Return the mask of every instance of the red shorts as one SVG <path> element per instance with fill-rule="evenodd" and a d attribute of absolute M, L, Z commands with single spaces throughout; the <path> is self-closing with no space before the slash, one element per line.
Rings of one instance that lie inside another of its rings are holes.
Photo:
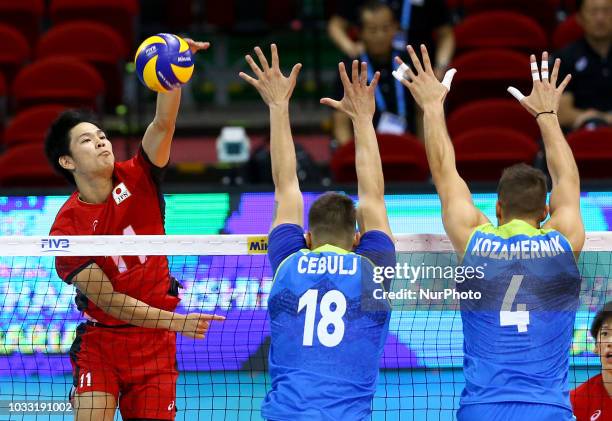
<path fill-rule="evenodd" d="M 168 331 L 135 327 L 101 327 L 83 323 L 77 329 L 77 333 L 70 352 L 73 371 L 74 389 L 75 394 L 97 391 L 112 394 L 119 403 L 119 408 L 123 419 L 132 418 L 151 418 L 167 420 L 173 420 L 176 412 L 176 384 L 178 376 L 176 361 L 176 333 Z"/>

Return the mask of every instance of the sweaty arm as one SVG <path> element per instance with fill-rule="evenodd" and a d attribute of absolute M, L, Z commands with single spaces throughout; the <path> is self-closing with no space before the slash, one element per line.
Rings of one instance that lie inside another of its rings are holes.
<path fill-rule="evenodd" d="M 259 61 L 259 66 L 250 55 L 245 56 L 246 60 L 256 77 L 252 77 L 241 71 L 239 76 L 258 90 L 260 95 L 269 108 L 270 116 L 270 146 L 272 173 L 275 190 L 275 207 L 272 228 L 285 223 L 303 226 L 303 200 L 298 181 L 295 149 L 292 136 L 289 117 L 289 101 L 293 92 L 301 66 L 299 63 L 294 66 L 289 76 L 285 78 L 280 69 L 278 51 L 276 45 L 271 44 L 271 66 L 268 62 L 263 52 L 259 47 L 254 48 Z"/>
<path fill-rule="evenodd" d="M 152 164 L 160 168 L 164 167 L 169 163 L 171 145 L 180 104 L 181 94 L 181 89 L 176 88 L 168 92 L 158 93 L 157 98 L 155 117 L 148 127 L 142 140 L 142 146 L 144 151 Z M 208 49 L 210 45 L 208 42 L 198 42 L 185 37 L 184 41 L 190 49 L 193 55 L 199 51 Z"/>
<path fill-rule="evenodd" d="M 426 153 L 435 186 L 441 202 L 443 223 L 447 234 L 458 254 L 463 254 L 473 230 L 478 226 L 489 222 L 488 218 L 474 205 L 471 194 L 467 185 L 457 171 L 453 146 L 446 127 L 444 112 L 442 105 L 437 106 L 429 106 L 424 109 L 424 132 Z"/>
<path fill-rule="evenodd" d="M 550 219 L 544 224 L 544 228 L 555 229 L 562 233 L 568 240 L 575 254 L 579 254 L 584 243 L 585 233 L 580 211 L 580 183 L 578 169 L 571 150 L 564 137 L 557 116 L 564 91 L 571 79 L 570 73 L 558 84 L 558 79 L 561 60 L 557 58 L 554 63 L 552 73 L 549 74 L 548 53 L 543 51 L 540 68 L 534 55 L 529 56 L 533 81 L 533 87 L 530 95 L 526 97 L 513 87 L 507 89 L 529 113 L 535 117 L 541 132 L 545 149 L 547 165 L 552 181 L 552 188 L 549 201 L 550 211 Z"/>
<path fill-rule="evenodd" d="M 361 235 L 369 231 L 377 230 L 385 233 L 392 238 L 384 197 L 384 180 L 380 155 L 378 148 L 377 140 L 371 117 L 363 117 L 359 116 L 353 121 L 355 138 L 355 163 L 358 182 L 358 191 L 359 203 L 358 212 Z"/>
<path fill-rule="evenodd" d="M 353 60 L 350 79 L 344 63 L 339 63 L 339 73 L 345 94 L 340 101 L 329 98 L 322 98 L 321 103 L 332 107 L 336 112 L 346 115 L 352 122 L 355 140 L 355 164 L 358 183 L 358 191 L 359 203 L 357 212 L 359 225 L 361 233 L 375 230 L 384 232 L 392 239 L 384 198 L 384 183 L 382 166 L 373 120 L 375 109 L 375 90 L 381 75 L 377 71 L 369 84 L 367 78 L 367 63 Z"/>
<path fill-rule="evenodd" d="M 180 314 L 155 308 L 141 301 L 124 294 L 115 291 L 110 280 L 96 263 L 92 263 L 80 271 L 71 281 L 82 293 L 98 307 L 109 315 L 126 323 L 141 327 L 163 329 L 174 331 L 181 331 L 185 321 L 185 316 Z"/>
<path fill-rule="evenodd" d="M 552 181 L 552 187 L 549 204 L 550 208 L 550 218 L 543 227 L 555 229 L 562 233 L 569 241 L 573 251 L 577 254 L 581 252 L 585 239 L 585 232 L 580 210 L 580 180 L 577 166 L 571 150 L 565 139 L 556 115 L 552 114 L 542 114 L 537 120 L 542 136 L 545 148 L 547 165 Z"/>
<path fill-rule="evenodd" d="M 468 186 L 457 172 L 454 149 L 447 130 L 443 105 L 446 96 L 450 88 L 453 72 L 449 72 L 450 80 L 445 76 L 445 83 L 441 83 L 435 76 L 426 46 L 421 45 L 421 51 L 423 59 L 423 65 L 412 47 L 408 46 L 407 50 L 417 74 L 408 68 L 401 83 L 408 88 L 417 103 L 423 111 L 424 136 L 426 153 L 433 180 L 441 202 L 443 223 L 448 236 L 459 256 L 462 257 L 473 230 L 478 226 L 489 222 L 485 215 L 475 207 Z M 399 65 L 403 64 L 401 59 L 395 58 Z"/>
<path fill-rule="evenodd" d="M 180 103 L 181 93 L 181 89 L 175 89 L 165 93 L 158 93 L 157 99 L 156 112 L 154 119 L 150 124 L 147 129 L 142 140 L 142 146 L 144 151 L 149 159 L 156 167 L 163 168 L 168 164 L 172 140 L 174 133 L 176 120 Z"/>

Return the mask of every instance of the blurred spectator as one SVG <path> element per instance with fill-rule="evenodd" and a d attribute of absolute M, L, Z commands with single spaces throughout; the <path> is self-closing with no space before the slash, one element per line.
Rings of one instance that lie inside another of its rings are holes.
<path fill-rule="evenodd" d="M 444 0 L 379 0 L 379 2 L 387 4 L 393 12 L 399 25 L 394 41 L 394 48 L 404 51 L 407 43 L 417 46 L 422 43 L 426 45 L 432 57 L 435 57 L 434 64 L 437 77 L 442 77 L 453 56 L 455 45 L 450 13 Z M 360 21 L 361 7 L 367 3 L 371 5 L 372 1 L 364 0 L 338 0 L 337 13 L 330 18 L 328 25 L 328 33 L 335 45 L 346 55 L 351 58 L 357 58 L 364 52 L 366 47 L 363 39 L 356 40 L 352 39 L 349 32 L 352 26 L 358 25 Z"/>
<path fill-rule="evenodd" d="M 394 79 L 392 72 L 397 66 L 393 60 L 396 55 L 402 55 L 405 50 L 393 50 L 393 40 L 399 27 L 391 8 L 386 4 L 376 1 L 372 1 L 360 7 L 360 38 L 363 45 L 363 51 L 355 58 L 368 63 L 368 79 L 371 80 L 375 71 L 380 71 L 381 76 L 376 91 L 376 111 L 374 117 L 374 124 L 378 132 L 383 132 L 397 134 L 414 131 L 414 105 L 409 94 L 400 83 Z M 353 131 L 350 119 L 345 113 L 334 111 L 333 116 L 333 131 L 334 139 L 341 145 L 345 144 L 353 138 Z M 343 85 L 338 77 L 334 98 L 340 99 L 343 95 Z M 347 73 L 351 76 L 351 68 L 352 58 L 346 58 L 345 63 Z"/>
<path fill-rule="evenodd" d="M 567 73 L 572 73 L 572 79 L 562 98 L 559 108 L 559 120 L 564 127 L 574 129 L 584 126 L 593 125 L 612 125 L 612 0 L 577 0 L 578 13 L 577 18 L 585 33 L 584 37 L 555 54 L 562 60 L 560 71 L 560 77 L 565 77 Z"/>

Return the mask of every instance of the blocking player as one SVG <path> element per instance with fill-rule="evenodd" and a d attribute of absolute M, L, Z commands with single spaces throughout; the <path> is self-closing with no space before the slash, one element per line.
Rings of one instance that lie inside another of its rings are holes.
<path fill-rule="evenodd" d="M 66 282 L 77 287 L 76 304 L 88 320 L 77 327 L 76 337 L 70 351 L 74 382 L 73 391 L 75 420 L 113 420 L 117 403 L 124 420 L 173 420 L 176 412 L 176 332 L 195 338 L 204 338 L 211 320 L 224 319 L 218 316 L 194 313 L 186 315 L 175 313 L 180 284 L 170 275 L 166 256 L 120 256 L 116 257 L 56 257 L 57 274 Z M 49 162 L 77 188 L 60 210 L 51 229 L 50 235 L 97 235 L 164 234 L 164 201 L 159 186 L 168 163 L 172 139 L 181 96 L 180 88 L 170 92 L 158 94 L 155 118 L 147 128 L 136 156 L 125 162 L 115 162 L 111 143 L 103 131 L 90 116 L 76 111 L 66 111 L 53 123 L 46 138 L 45 149 Z M 193 52 L 208 48 L 208 44 L 186 40 Z"/>
<path fill-rule="evenodd" d="M 595 341 L 595 353 L 599 355 L 602 368 L 601 374 L 595 376 L 575 389 L 571 391 L 570 396 L 575 417 L 577 421 L 603 421 L 612 418 L 612 302 L 608 302 L 597 314 L 591 326 L 591 334 Z"/>
<path fill-rule="evenodd" d="M 522 163 L 504 170 L 498 185 L 497 226 L 493 225 L 474 204 L 467 185 L 457 172 L 453 147 L 446 128 L 443 103 L 449 89 L 435 78 L 426 48 L 421 46 L 423 61 L 419 60 L 411 46 L 407 48 L 415 70 L 408 69 L 402 82 L 410 91 L 424 112 L 426 154 L 442 207 L 442 216 L 445 230 L 464 266 L 484 267 L 484 279 L 469 279 L 457 286 L 461 291 L 478 290 L 483 294 L 481 300 L 462 300 L 461 305 L 464 339 L 464 369 L 466 385 L 461 397 L 457 420 L 572 420 L 568 382 L 569 356 L 580 285 L 580 279 L 574 258 L 581 251 L 585 238 L 579 204 L 580 192 L 579 175 L 572 153 L 563 136 L 556 113 L 563 91 L 570 79 L 569 75 L 557 86 L 559 59 L 555 63 L 549 78 L 547 53 L 542 54 L 541 73 L 534 55 L 530 57 L 534 87 L 527 98 L 513 88 L 509 89 L 538 122 L 543 140 L 552 184 L 549 206 L 546 202 L 546 178 L 542 172 Z"/>
<path fill-rule="evenodd" d="M 259 47 L 255 48 L 259 65 L 248 55 L 246 59 L 256 78 L 240 73 L 241 77 L 257 89 L 270 110 L 272 171 L 275 188 L 275 212 L 268 242 L 268 254 L 275 277 L 268 304 L 271 326 L 271 343 L 269 363 L 272 386 L 262 405 L 262 416 L 269 420 L 360 420 L 368 418 L 376 386 L 380 358 L 387 335 L 390 313 L 389 302 L 373 300 L 373 265 L 395 266 L 395 252 L 384 201 L 384 183 L 380 158 L 372 120 L 375 106 L 374 94 L 379 74 L 368 85 L 366 63 L 353 62 L 351 80 L 340 63 L 340 73 L 345 91 L 341 102 L 326 98 L 320 102 L 348 114 L 352 120 L 355 134 L 359 203 L 358 211 L 348 196 L 336 193 L 325 193 L 312 204 L 308 216 L 309 230 L 304 237 L 304 206 L 296 172 L 296 159 L 289 118 L 289 102 L 301 65 L 295 65 L 289 77 L 284 77 L 280 71 L 277 49 L 273 43 L 271 65 Z M 361 235 L 356 233 L 356 219 L 359 219 Z"/>

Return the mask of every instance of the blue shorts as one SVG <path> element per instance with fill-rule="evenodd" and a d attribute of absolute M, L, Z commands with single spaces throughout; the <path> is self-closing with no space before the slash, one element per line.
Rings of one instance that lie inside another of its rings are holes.
<path fill-rule="evenodd" d="M 462 406 L 457 413 L 457 421 L 521 421 L 525 420 L 540 421 L 575 421 L 572 410 L 553 405 L 537 404 L 518 402 L 506 402 L 504 403 L 480 404 L 474 404 Z"/>

